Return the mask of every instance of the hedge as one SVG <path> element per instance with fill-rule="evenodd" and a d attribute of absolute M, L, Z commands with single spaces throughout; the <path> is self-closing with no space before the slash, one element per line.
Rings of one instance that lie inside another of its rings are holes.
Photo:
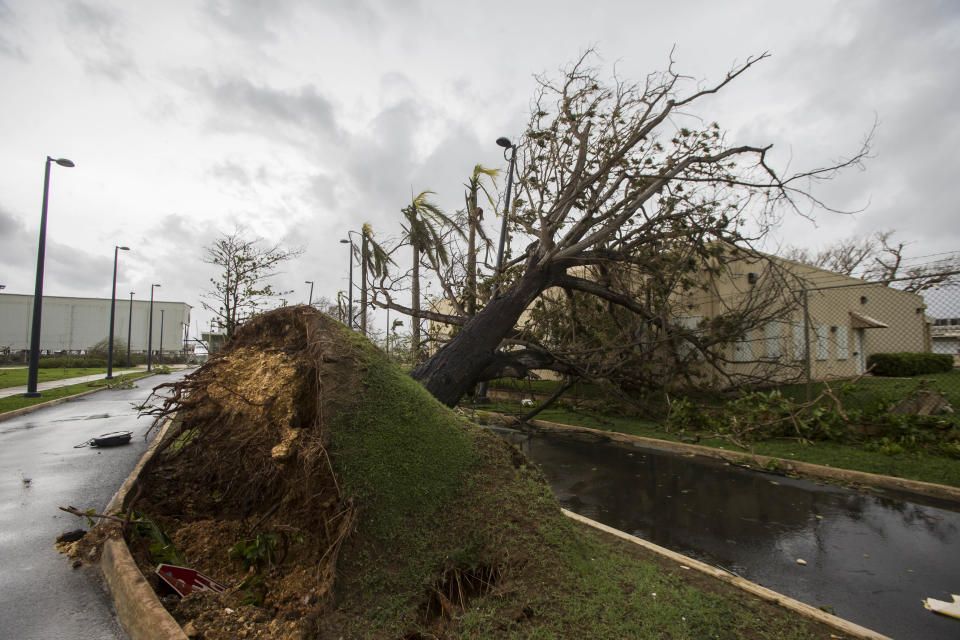
<path fill-rule="evenodd" d="M 38 368 L 103 368 L 107 366 L 105 359 L 97 358 L 56 357 L 50 358 L 41 358 L 38 363 Z"/>
<path fill-rule="evenodd" d="M 876 353 L 869 356 L 867 360 L 867 364 L 873 374 L 879 376 L 886 376 L 905 377 L 923 374 L 948 372 L 952 370 L 954 362 L 953 356 L 946 354 L 922 353 Z"/>

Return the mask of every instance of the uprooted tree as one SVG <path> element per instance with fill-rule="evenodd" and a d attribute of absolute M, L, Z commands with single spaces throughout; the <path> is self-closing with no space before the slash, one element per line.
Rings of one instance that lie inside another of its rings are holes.
<path fill-rule="evenodd" d="M 770 146 L 730 145 L 718 124 L 703 125 L 687 112 L 696 101 L 721 90 L 767 56 L 763 54 L 736 66 L 717 83 L 688 89 L 690 82 L 671 67 L 636 84 L 616 78 L 605 85 L 588 52 L 556 81 L 543 77 L 518 155 L 517 193 L 507 205 L 513 247 L 521 247 L 494 277 L 497 293 L 471 318 L 464 307 L 465 295 L 448 289 L 438 268 L 447 303 L 415 314 L 455 328 L 448 342 L 411 374 L 448 406 L 456 403 L 477 381 L 544 368 L 572 375 L 585 374 L 577 355 L 608 349 L 613 340 L 622 346 L 613 360 L 630 358 L 631 339 L 644 331 L 660 332 L 655 341 L 682 340 L 675 353 L 721 354 L 716 347 L 777 315 L 759 298 L 711 319 L 710 326 L 670 328 L 659 302 L 677 302 L 676 292 L 695 289 L 697 280 L 690 275 L 698 269 L 719 269 L 726 260 L 764 257 L 750 248 L 786 209 L 805 214 L 807 207 L 826 207 L 809 192 L 812 183 L 833 177 L 843 168 L 859 164 L 867 152 L 867 143 L 853 156 L 824 167 L 782 176 L 767 159 Z M 576 321 L 555 329 L 545 317 L 537 323 L 517 322 L 539 297 L 543 311 L 581 320 L 605 318 L 606 328 L 580 321 L 579 331 L 594 333 L 595 341 L 570 338 L 578 330 Z M 388 298 L 388 306 L 405 313 L 413 311 Z"/>
<path fill-rule="evenodd" d="M 210 279 L 212 288 L 203 294 L 203 307 L 212 312 L 229 337 L 233 335 L 239 325 L 254 315 L 267 304 L 268 299 L 288 292 L 276 291 L 266 280 L 273 276 L 282 263 L 301 254 L 300 248 L 286 249 L 279 245 L 263 246 L 260 241 L 247 238 L 242 229 L 237 228 L 231 233 L 224 233 L 210 245 L 204 248 L 204 261 L 217 267 L 219 271 L 216 277 Z"/>

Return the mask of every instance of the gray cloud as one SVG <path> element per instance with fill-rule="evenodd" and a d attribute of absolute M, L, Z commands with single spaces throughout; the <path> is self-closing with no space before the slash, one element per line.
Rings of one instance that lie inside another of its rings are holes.
<path fill-rule="evenodd" d="M 256 85 L 245 78 L 235 77 L 213 79 L 205 74 L 198 77 L 199 89 L 209 100 L 215 112 L 207 119 L 207 125 L 211 130 L 228 132 L 239 131 L 261 135 L 269 139 L 280 137 L 297 146 L 313 144 L 318 139 L 337 141 L 340 136 L 335 118 L 333 104 L 312 85 L 302 86 L 296 89 L 286 90 Z"/>
<path fill-rule="evenodd" d="M 242 40 L 257 42 L 271 42 L 277 40 L 277 34 L 272 24 L 285 22 L 289 14 L 289 5 L 268 0 L 207 0 L 204 5 L 204 10 L 216 25 Z"/>
<path fill-rule="evenodd" d="M 44 292 L 48 295 L 92 295 L 103 296 L 105 288 L 108 294 L 113 260 L 94 255 L 84 248 L 74 247 L 57 220 L 48 225 L 44 256 Z M 4 237 L 5 249 L 0 254 L 0 266 L 2 270 L 0 284 L 9 285 L 8 293 L 32 293 L 35 280 L 37 254 L 38 230 L 28 230 L 24 223 L 0 206 L 0 237 Z"/>
<path fill-rule="evenodd" d="M 0 205 L 0 237 L 4 238 L 5 249 L 0 252 L 0 265 L 3 265 L 5 272 L 22 269 L 26 265 L 36 260 L 36 238 L 31 240 L 23 222 Z M 0 283 L 10 285 L 9 281 Z M 0 276 L 5 280 L 7 276 Z"/>
<path fill-rule="evenodd" d="M 7 56 L 16 60 L 26 61 L 27 57 L 22 47 L 15 43 L 9 32 L 20 28 L 18 18 L 10 8 L 5 0 L 0 0 L 0 54 Z"/>
<path fill-rule="evenodd" d="M 74 1 L 67 6 L 61 29 L 64 35 L 64 41 L 73 54 L 81 60 L 85 69 L 91 74 L 103 76 L 116 82 L 123 82 L 129 75 L 139 73 L 133 54 L 121 41 L 122 35 L 130 30 L 122 23 L 117 12 L 112 12 L 101 6 L 96 6 L 80 1 Z"/>

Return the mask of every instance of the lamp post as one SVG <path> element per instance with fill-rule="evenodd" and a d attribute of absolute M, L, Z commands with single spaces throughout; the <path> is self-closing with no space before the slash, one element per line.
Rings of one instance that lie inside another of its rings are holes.
<path fill-rule="evenodd" d="M 308 301 L 308 305 L 312 307 L 312 295 L 314 287 L 314 281 L 305 281 L 306 284 L 310 284 L 310 289 Z"/>
<path fill-rule="evenodd" d="M 348 239 L 341 239 L 339 243 L 350 244 L 349 276 L 348 299 L 348 326 L 351 330 L 354 328 L 353 323 L 353 309 L 352 302 L 353 280 L 353 265 L 354 247 L 351 234 L 356 232 L 352 231 L 348 231 Z"/>
<path fill-rule="evenodd" d="M 491 298 L 495 297 L 499 288 L 499 281 L 501 274 L 504 252 L 505 241 L 507 230 L 507 222 L 510 209 L 510 204 L 513 174 L 515 164 L 516 148 L 507 137 L 501 137 L 496 140 L 497 144 L 505 149 L 504 156 L 506 155 L 506 150 L 511 150 L 508 173 L 506 195 L 505 209 L 503 215 L 497 255 L 496 274 Z"/>
<path fill-rule="evenodd" d="M 118 258 L 118 254 L 119 250 L 129 251 L 129 247 L 115 245 L 115 255 L 113 273 L 111 301 L 108 341 L 108 347 L 107 370 L 106 379 L 112 379 L 113 357 L 114 329 L 115 323 L 116 289 L 116 282 Z"/>
<path fill-rule="evenodd" d="M 152 366 L 152 327 L 153 315 L 154 293 L 154 288 L 159 288 L 161 284 L 151 284 L 150 305 L 149 316 L 148 337 L 147 370 L 150 373 Z"/>
<path fill-rule="evenodd" d="M 128 369 L 131 365 L 131 346 L 132 324 L 132 317 L 133 297 L 135 292 L 131 291 L 130 294 L 130 298 L 128 320 L 128 338 L 127 343 L 126 366 Z"/>
<path fill-rule="evenodd" d="M 507 232 L 507 224 L 511 201 L 512 180 L 514 171 L 516 151 L 516 147 L 507 137 L 501 137 L 496 140 L 496 144 L 504 148 L 504 154 L 505 160 L 507 150 L 511 151 L 509 162 L 505 207 L 502 222 L 498 248 L 495 278 L 491 295 L 491 300 L 496 297 L 499 287 L 504 254 L 505 240 Z M 489 401 L 487 397 L 487 382 L 483 381 L 478 385 L 475 399 L 475 403 L 485 403 Z"/>
<path fill-rule="evenodd" d="M 163 350 L 163 335 L 164 315 L 164 311 L 162 308 L 160 311 L 161 316 L 160 325 L 160 341 L 158 353 L 158 361 L 162 366 Z"/>
<path fill-rule="evenodd" d="M 47 156 L 45 163 L 45 171 L 38 253 L 31 336 L 30 354 L 27 389 L 23 397 L 39 397 L 41 393 L 37 391 L 39 360 L 43 278 L 46 226 L 50 171 L 51 162 L 67 168 L 76 166 L 71 160 L 63 158 L 57 159 Z"/>

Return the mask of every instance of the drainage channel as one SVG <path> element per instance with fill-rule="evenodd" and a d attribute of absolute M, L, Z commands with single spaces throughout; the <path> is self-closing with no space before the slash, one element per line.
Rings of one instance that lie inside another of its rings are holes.
<path fill-rule="evenodd" d="M 895 638 L 960 638 L 960 621 L 925 611 L 921 601 L 927 597 L 950 601 L 950 593 L 960 592 L 960 505 L 911 496 L 859 491 L 744 469 L 704 457 L 691 457 L 649 449 L 588 442 L 568 436 L 529 434 L 497 429 L 501 435 L 521 448 L 542 470 L 560 503 L 567 509 L 743 577 L 750 581 Z"/>

